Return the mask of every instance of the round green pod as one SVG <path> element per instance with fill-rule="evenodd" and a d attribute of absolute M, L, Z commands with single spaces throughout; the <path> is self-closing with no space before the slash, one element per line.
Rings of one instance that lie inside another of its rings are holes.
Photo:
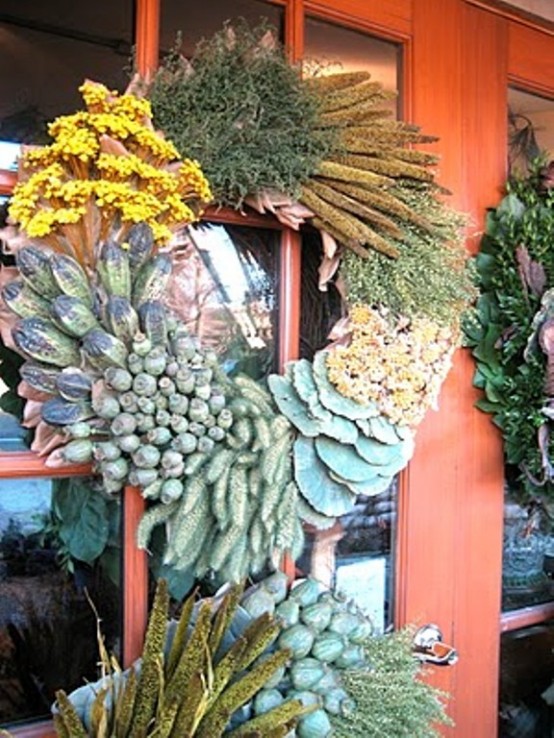
<path fill-rule="evenodd" d="M 120 436 L 116 437 L 115 441 L 121 450 L 126 453 L 132 453 L 138 449 L 141 444 L 141 440 L 139 436 L 135 434 L 127 434 Z"/>
<path fill-rule="evenodd" d="M 208 384 L 206 385 L 195 385 L 194 392 L 195 397 L 200 400 L 205 401 L 209 400 L 211 393 L 211 388 Z"/>
<path fill-rule="evenodd" d="M 320 632 L 324 631 L 330 624 L 333 612 L 330 604 L 325 602 L 316 602 L 316 603 L 303 608 L 301 612 L 301 620 L 315 631 Z"/>
<path fill-rule="evenodd" d="M 184 432 L 186 433 L 181 433 L 174 439 L 172 443 L 172 447 L 177 451 L 183 454 L 190 454 L 196 451 L 198 441 L 197 437 L 190 433 Z"/>
<path fill-rule="evenodd" d="M 291 680 L 295 689 L 302 690 L 309 689 L 318 683 L 325 673 L 325 666 L 319 661 L 312 657 L 308 657 L 295 661 L 292 665 L 290 671 Z"/>
<path fill-rule="evenodd" d="M 215 445 L 215 441 L 211 438 L 205 435 L 198 439 L 197 449 L 198 451 L 206 454 L 211 453 L 214 449 Z"/>
<path fill-rule="evenodd" d="M 283 625 L 284 628 L 289 628 L 295 625 L 299 622 L 300 614 L 300 607 L 298 603 L 289 599 L 279 604 L 274 612 Z"/>
<path fill-rule="evenodd" d="M 311 655 L 324 663 L 329 663 L 333 662 L 340 657 L 347 646 L 345 638 L 336 633 L 328 631 L 318 635 L 313 644 L 311 651 Z"/>
<path fill-rule="evenodd" d="M 158 446 L 163 446 L 167 444 L 171 441 L 172 437 L 171 431 L 165 427 L 156 427 L 146 433 L 146 436 L 148 443 Z"/>
<path fill-rule="evenodd" d="M 137 404 L 140 412 L 147 414 L 152 415 L 156 412 L 156 405 L 153 398 L 144 396 L 139 396 L 137 400 Z"/>
<path fill-rule="evenodd" d="M 92 428 L 90 424 L 86 422 L 82 421 L 66 426 L 65 430 L 72 438 L 79 439 L 84 439 L 89 437 L 92 433 Z"/>
<path fill-rule="evenodd" d="M 334 666 L 345 669 L 357 668 L 358 667 L 363 666 L 366 661 L 363 647 L 359 645 L 354 644 L 346 647 L 338 658 L 334 662 Z"/>
<path fill-rule="evenodd" d="M 72 440 L 64 446 L 61 453 L 65 461 L 72 463 L 85 463 L 91 461 L 93 456 L 93 443 L 89 440 L 81 437 L 80 439 Z"/>
<path fill-rule="evenodd" d="M 146 433 L 155 428 L 156 423 L 154 417 L 150 415 L 139 413 L 135 415 L 137 422 L 137 430 L 142 433 Z"/>
<path fill-rule="evenodd" d="M 319 584 L 314 579 L 308 578 L 294 585 L 289 595 L 292 599 L 297 601 L 303 608 L 314 604 L 317 602 L 319 594 Z"/>
<path fill-rule="evenodd" d="M 183 495 L 184 485 L 179 479 L 168 479 L 163 482 L 160 493 L 160 499 L 163 504 L 169 504 L 169 503 L 179 499 Z"/>
<path fill-rule="evenodd" d="M 150 469 L 156 467 L 160 461 L 161 455 L 160 451 L 156 446 L 149 444 L 145 444 L 132 454 L 132 460 L 137 467 Z"/>
<path fill-rule="evenodd" d="M 145 371 L 136 375 L 133 380 L 133 390 L 137 395 L 149 397 L 153 396 L 157 390 L 157 379 L 149 373 L 145 365 Z"/>
<path fill-rule="evenodd" d="M 189 399 L 185 394 L 175 393 L 168 397 L 168 410 L 173 413 L 177 413 L 183 415 L 189 410 Z"/>
<path fill-rule="evenodd" d="M 175 396 L 176 392 L 176 388 L 175 384 L 169 376 L 162 376 L 158 381 L 158 389 L 161 394 L 170 398 L 171 403 L 171 398 Z"/>
<path fill-rule="evenodd" d="M 312 631 L 304 625 L 299 623 L 283 631 L 278 638 L 277 644 L 281 648 L 290 650 L 291 654 L 294 659 L 300 659 L 306 657 L 310 652 L 314 643 L 314 635 Z"/>
<path fill-rule="evenodd" d="M 328 738 L 332 733 L 332 728 L 331 723 L 324 709 L 319 709 L 302 718 L 297 726 L 296 731 L 298 738 Z"/>
<path fill-rule="evenodd" d="M 149 354 L 152 349 L 152 341 L 143 334 L 139 334 L 135 339 L 132 344 L 132 351 L 139 357 L 143 358 Z"/>
<path fill-rule="evenodd" d="M 110 387 L 119 392 L 125 392 L 131 389 L 133 381 L 133 376 L 125 369 L 111 366 L 104 371 L 104 378 Z"/>
<path fill-rule="evenodd" d="M 169 450 L 164 451 L 161 457 L 161 466 L 166 469 L 176 466 L 179 464 L 183 463 L 183 455 L 175 450 L 167 449 Z"/>
<path fill-rule="evenodd" d="M 95 443 L 93 453 L 95 459 L 100 462 L 105 461 L 118 459 L 121 455 L 121 451 L 117 445 L 112 441 L 107 441 L 103 442 L 99 442 Z"/>
<path fill-rule="evenodd" d="M 113 480 L 124 480 L 127 476 L 129 469 L 127 461 L 123 458 L 116 459 L 118 460 L 104 462 L 101 466 L 101 470 L 104 477 Z"/>
<path fill-rule="evenodd" d="M 171 415 L 169 424 L 174 433 L 178 434 L 185 433 L 188 429 L 189 425 L 189 421 L 183 416 L 175 413 Z"/>
<path fill-rule="evenodd" d="M 130 391 L 126 391 L 119 395 L 119 403 L 122 409 L 126 412 L 137 413 L 139 409 L 138 406 L 138 396 L 134 392 Z"/>
<path fill-rule="evenodd" d="M 169 426 L 171 418 L 171 416 L 169 412 L 165 410 L 158 410 L 155 415 L 155 420 L 157 425 L 165 427 Z"/>
<path fill-rule="evenodd" d="M 127 412 L 123 412 L 113 419 L 110 428 L 112 434 L 116 436 L 133 434 L 137 427 L 137 423 L 136 416 Z"/>
<path fill-rule="evenodd" d="M 284 696 L 275 688 L 271 689 L 267 688 L 259 691 L 256 695 L 253 702 L 253 708 L 255 715 L 261 715 L 278 706 L 284 702 Z"/>
<path fill-rule="evenodd" d="M 287 699 L 296 700 L 300 701 L 304 707 L 310 707 L 314 706 L 321 707 L 323 704 L 323 698 L 319 695 L 312 691 L 306 690 L 289 690 L 287 693 Z"/>
<path fill-rule="evenodd" d="M 93 408 L 99 417 L 106 420 L 112 420 L 120 414 L 121 408 L 119 401 L 116 397 L 107 394 L 103 394 L 99 397 L 94 399 L 92 403 Z"/>
<path fill-rule="evenodd" d="M 152 355 L 153 352 L 150 352 L 150 354 L 144 357 L 144 371 L 153 376 L 154 377 L 158 377 L 163 374 L 166 367 L 167 361 L 165 355 Z"/>
<path fill-rule="evenodd" d="M 156 469 L 148 468 L 135 468 L 130 471 L 128 479 L 130 484 L 143 489 L 153 484 L 158 478 L 158 473 Z"/>

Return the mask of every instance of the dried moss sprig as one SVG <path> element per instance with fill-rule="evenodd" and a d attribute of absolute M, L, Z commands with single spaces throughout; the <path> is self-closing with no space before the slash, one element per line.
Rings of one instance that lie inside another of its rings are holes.
<path fill-rule="evenodd" d="M 332 720 L 336 738 L 382 738 L 388 736 L 399 738 L 437 738 L 440 734 L 436 728 L 436 724 L 453 725 L 445 710 L 446 694 L 430 686 L 417 677 L 421 667 L 412 654 L 413 631 L 409 628 L 377 638 L 369 638 L 363 646 L 368 660 L 373 666 L 370 670 L 354 670 L 345 673 L 343 681 L 347 690 L 356 702 L 358 708 L 347 716 L 335 716 Z"/>
<path fill-rule="evenodd" d="M 244 22 L 237 22 L 199 44 L 189 63 L 183 64 L 177 47 L 168 58 L 148 92 L 156 122 L 171 138 L 179 150 L 184 150 L 201 162 L 219 204 L 240 207 L 245 197 L 264 188 L 277 189 L 293 197 L 298 196 L 300 184 L 309 178 L 317 164 L 330 150 L 335 135 L 333 131 L 317 130 L 319 97 L 301 82 L 299 71 L 291 65 L 265 23 L 251 30 Z"/>
<path fill-rule="evenodd" d="M 259 691 L 289 659 L 288 651 L 278 650 L 263 659 L 258 658 L 274 641 L 280 629 L 272 615 L 266 614 L 255 620 L 222 656 L 215 656 L 215 651 L 235 615 L 242 588 L 233 588 L 220 603 L 205 601 L 200 606 L 192 625 L 193 595 L 185 603 L 172 641 L 167 630 L 168 602 L 167 583 L 159 580 L 139 670 L 138 686 L 134 668 L 124 674 L 105 663 L 109 675 L 100 682 L 101 686 L 88 685 L 69 697 L 61 690 L 56 695 L 57 703 L 54 721 L 59 738 L 100 738 L 107 735 L 117 738 L 135 737 L 155 738 L 219 738 L 226 729 L 232 716 Z M 304 707 L 297 699 L 289 701 L 243 724 L 230 734 L 237 736 L 283 736 L 295 728 L 298 718 L 314 709 Z M 78 699 L 82 689 L 90 699 Z"/>

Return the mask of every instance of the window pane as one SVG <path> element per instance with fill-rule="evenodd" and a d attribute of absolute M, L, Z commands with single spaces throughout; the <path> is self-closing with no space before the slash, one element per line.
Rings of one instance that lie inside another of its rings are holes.
<path fill-rule="evenodd" d="M 512 171 L 526 171 L 530 161 L 541 153 L 545 154 L 548 160 L 554 158 L 554 100 L 549 99 L 515 89 L 511 87 L 508 91 L 509 163 Z"/>
<path fill-rule="evenodd" d="M 554 671 L 554 625 L 544 624 L 503 634 L 501 639 L 499 738 L 550 738 L 554 726 L 552 706 L 554 702 L 552 683 Z"/>
<path fill-rule="evenodd" d="M 198 335 L 204 345 L 211 347 L 217 352 L 227 373 L 245 372 L 255 378 L 260 378 L 275 370 L 276 362 L 278 314 L 277 310 L 278 258 L 281 232 L 276 230 L 214 224 L 203 224 L 192 229 L 186 244 L 178 251 L 170 303 L 182 317 L 192 333 Z"/>
<path fill-rule="evenodd" d="M 386 90 L 399 91 L 400 57 L 400 46 L 390 42 L 381 40 L 356 31 L 311 18 L 306 18 L 304 58 L 308 64 L 312 61 L 319 65 L 323 63 L 323 73 L 335 73 L 341 71 L 367 71 L 371 73 L 372 79 L 382 83 Z M 391 106 L 396 108 L 396 102 L 392 101 Z"/>
<path fill-rule="evenodd" d="M 44 141 L 46 123 L 61 114 L 71 113 L 82 105 L 78 89 L 86 77 L 101 82 L 112 88 L 124 89 L 127 83 L 133 36 L 133 0 L 99 0 L 93 3 L 74 2 L 70 0 L 51 0 L 47 3 L 36 0 L 3 0 L 0 18 L 0 64 L 3 71 L 0 82 L 0 140 L 19 141 L 27 143 Z"/>
<path fill-rule="evenodd" d="M 96 637 L 96 620 L 88 596 L 98 611 L 108 650 L 119 657 L 118 646 L 120 639 L 119 510 L 116 502 L 107 502 L 87 479 L 35 479 L 4 480 L 0 481 L 0 726 L 48 716 L 56 689 L 71 690 L 97 677 L 98 647 Z M 88 564 L 101 550 L 102 555 L 95 564 Z"/>
<path fill-rule="evenodd" d="M 162 53 L 168 51 L 174 47 L 178 32 L 182 38 L 181 52 L 187 57 L 191 56 L 197 43 L 203 38 L 208 38 L 221 29 L 227 20 L 244 18 L 253 28 L 265 20 L 278 29 L 282 29 L 283 17 L 283 10 L 271 4 L 257 0 L 211 0 L 208 13 L 204 4 L 189 0 L 162 0 L 161 7 L 161 47 Z"/>

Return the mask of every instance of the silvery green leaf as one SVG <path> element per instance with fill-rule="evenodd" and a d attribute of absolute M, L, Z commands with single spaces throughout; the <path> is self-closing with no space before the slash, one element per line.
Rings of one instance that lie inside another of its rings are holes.
<path fill-rule="evenodd" d="M 305 359 L 302 359 L 286 365 L 291 367 L 291 377 L 295 388 L 299 396 L 308 406 L 310 415 L 318 419 L 324 421 L 328 421 L 333 417 L 330 411 L 324 408 L 319 399 L 319 392 L 313 376 L 312 363 Z"/>
<path fill-rule="evenodd" d="M 379 472 L 363 458 L 359 454 L 354 446 L 346 445 L 325 436 L 320 436 L 315 441 L 315 449 L 318 456 L 327 467 L 336 474 L 345 479 L 356 482 L 362 481 L 374 476 Z"/>
<path fill-rule="evenodd" d="M 278 375 L 270 375 L 268 379 L 268 386 L 279 409 L 298 430 L 305 436 L 314 437 L 320 433 L 320 429 L 319 422 L 308 415 L 307 408 L 298 395 L 292 384 L 291 380 L 286 377 Z"/>
<path fill-rule="evenodd" d="M 310 505 L 304 497 L 300 496 L 298 500 L 298 514 L 301 519 L 307 523 L 314 526 L 319 530 L 325 530 L 330 528 L 336 523 L 336 517 L 332 516 L 328 516 L 318 512 L 312 505 Z"/>
<path fill-rule="evenodd" d="M 399 440 L 395 425 L 391 423 L 383 416 L 379 415 L 378 417 L 372 418 L 369 421 L 371 429 L 371 435 L 379 441 L 386 444 L 393 445 L 397 444 Z"/>
<path fill-rule="evenodd" d="M 351 511 L 355 505 L 356 497 L 345 485 L 335 483 L 327 473 L 327 468 L 318 457 L 316 453 L 313 440 L 305 437 L 299 437 L 294 443 L 294 461 L 295 477 L 301 493 L 309 504 L 319 512 L 328 516 L 339 516 Z"/>

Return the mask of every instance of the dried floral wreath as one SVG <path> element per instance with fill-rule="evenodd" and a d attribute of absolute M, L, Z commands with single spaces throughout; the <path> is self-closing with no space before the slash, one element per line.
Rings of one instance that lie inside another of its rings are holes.
<path fill-rule="evenodd" d="M 357 496 L 381 493 L 414 453 L 414 428 L 435 400 L 460 336 L 459 320 L 474 291 L 461 244 L 461 218 L 443 206 L 433 172 L 434 157 L 405 146 L 429 140 L 416 127 L 391 120 L 382 103 L 389 95 L 365 73 L 330 75 L 302 80 L 270 36 L 241 28 L 203 43 L 190 63 L 163 68 L 148 89 L 140 80 L 131 87 L 150 99 L 129 92 L 121 96 L 89 81 L 81 89 L 87 110 L 55 120 L 50 127 L 53 144 L 24 152 L 10 208 L 11 226 L 2 234 L 17 266 L 2 270 L 2 337 L 24 357 L 19 392 L 26 399 L 25 424 L 35 428 L 33 448 L 52 465 L 92 461 L 104 494 L 114 495 L 127 485 L 137 486 L 150 504 L 137 532 L 139 545 L 146 548 L 157 525 L 165 531 L 164 563 L 193 580 L 209 575 L 219 581 L 239 581 L 290 551 L 297 557 L 302 549 L 302 520 L 324 529 L 354 506 Z M 215 352 L 202 346 L 162 301 L 171 282 L 174 254 L 170 230 L 196 220 L 212 200 L 271 211 L 294 228 L 308 221 L 321 230 L 325 252 L 322 285 L 340 268 L 348 314 L 331 336 L 331 343 L 312 359 L 288 363 L 284 375 L 270 375 L 267 388 L 245 376 L 227 377 Z M 295 154 L 257 162 L 253 142 L 285 130 Z M 209 107 L 225 88 L 225 127 L 220 108 Z M 290 127 L 294 114 L 305 123 L 297 140 Z M 253 170 L 264 175 L 254 181 L 243 175 Z M 257 101 L 239 114 L 236 104 Z M 241 134 L 227 141 L 221 130 Z M 155 122 L 169 138 L 154 130 L 151 103 Z"/>

